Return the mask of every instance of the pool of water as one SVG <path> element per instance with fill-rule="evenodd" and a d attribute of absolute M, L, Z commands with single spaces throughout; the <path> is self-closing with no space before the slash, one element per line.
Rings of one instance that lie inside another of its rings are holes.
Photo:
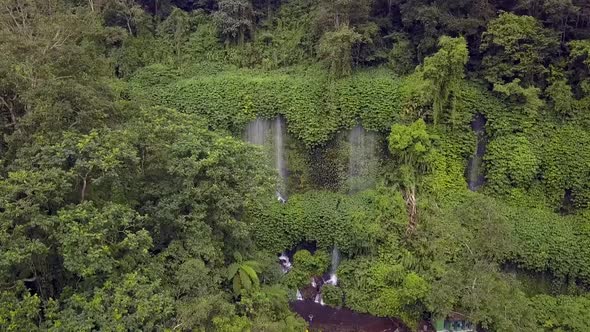
<path fill-rule="evenodd" d="M 310 300 L 296 301 L 290 303 L 291 309 L 302 317 L 308 322 L 310 331 L 335 332 L 355 332 L 359 331 L 368 332 L 411 332 L 401 321 L 395 319 L 378 317 L 367 314 L 358 313 L 346 308 L 334 308 L 316 303 Z"/>

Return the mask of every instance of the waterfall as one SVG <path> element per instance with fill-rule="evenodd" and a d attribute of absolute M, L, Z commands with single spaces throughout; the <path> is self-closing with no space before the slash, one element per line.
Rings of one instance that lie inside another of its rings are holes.
<path fill-rule="evenodd" d="M 323 283 L 327 284 L 332 285 L 337 285 L 338 279 L 336 273 L 331 273 L 329 277 L 330 278 Z"/>
<path fill-rule="evenodd" d="M 349 152 L 348 178 L 349 192 L 357 192 L 368 188 L 374 184 L 376 168 L 378 162 L 376 150 L 377 144 L 377 138 L 375 134 L 367 131 L 359 124 L 358 124 L 350 130 L 348 134 Z"/>
<path fill-rule="evenodd" d="M 278 199 L 284 203 L 286 199 L 286 172 L 284 150 L 284 137 L 283 122 L 281 117 L 277 116 L 275 119 L 273 128 L 274 134 L 275 156 L 275 166 L 278 172 L 279 177 L 277 187 L 277 195 Z"/>
<path fill-rule="evenodd" d="M 270 132 L 271 128 L 270 122 L 267 119 L 258 118 L 250 122 L 247 127 L 246 132 L 246 140 L 250 143 L 262 146 L 266 146 L 268 142 L 268 136 Z"/>
<path fill-rule="evenodd" d="M 284 140 L 285 134 L 283 120 L 279 115 L 272 121 L 261 118 L 257 118 L 249 123 L 246 129 L 245 139 L 250 143 L 264 147 L 266 152 L 273 155 L 273 167 L 277 170 L 278 176 L 276 187 L 276 196 L 278 201 L 282 203 L 286 203 L 286 183 L 287 173 L 284 151 Z"/>
<path fill-rule="evenodd" d="M 296 293 L 296 297 L 297 301 L 302 301 L 303 299 L 302 293 L 301 293 L 299 289 L 298 289 Z"/>
<path fill-rule="evenodd" d="M 468 163 L 467 171 L 468 190 L 475 191 L 483 184 L 485 179 L 481 167 L 483 163 L 483 157 L 486 151 L 487 139 L 485 131 L 486 118 L 481 114 L 479 113 L 474 116 L 471 126 L 476 136 L 476 145 L 473 154 Z"/>
<path fill-rule="evenodd" d="M 337 269 L 340 262 L 340 253 L 337 247 L 338 246 L 334 246 L 332 251 L 331 264 L 331 274 L 336 274 Z"/>
<path fill-rule="evenodd" d="M 338 281 L 336 272 L 340 261 L 340 254 L 338 249 L 335 245 L 332 251 L 331 264 L 331 268 L 330 272 L 329 279 L 324 282 L 325 284 L 336 285 L 337 285 L 337 281 Z"/>
<path fill-rule="evenodd" d="M 288 256 L 284 253 L 282 253 L 279 257 L 279 262 L 281 266 L 283 273 L 286 273 L 290 271 L 292 267 L 292 265 Z"/>
<path fill-rule="evenodd" d="M 322 306 L 325 305 L 325 304 L 322 297 L 320 293 L 317 293 L 315 297 L 314 302 L 317 303 L 321 304 Z"/>

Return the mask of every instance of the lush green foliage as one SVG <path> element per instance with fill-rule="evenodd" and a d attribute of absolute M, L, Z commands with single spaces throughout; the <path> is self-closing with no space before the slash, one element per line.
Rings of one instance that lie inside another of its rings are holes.
<path fill-rule="evenodd" d="M 590 2 L 582 0 L 511 1 L 405 0 L 156 0 L 0 0 L 0 311 L 0 331 L 304 331 L 307 323 L 289 310 L 289 301 L 314 278 L 334 271 L 330 255 L 335 246 L 342 254 L 337 285 L 324 285 L 320 291 L 327 305 L 401 319 L 413 329 L 423 317 L 442 318 L 458 311 L 487 331 L 590 331 L 590 241 Z M 274 196 L 277 180 L 267 151 L 239 139 L 250 120 L 280 116 L 286 120 L 285 150 L 288 201 L 281 205 Z M 478 171 L 486 180 L 477 194 L 467 190 L 466 177 L 476 157 L 485 162 Z M 285 275 L 275 260 L 279 252 L 293 253 L 293 268 Z M 356 148 L 347 131 L 360 124 L 365 130 Z M 472 124 L 475 115 L 487 121 Z"/>
<path fill-rule="evenodd" d="M 464 67 L 468 60 L 468 51 L 466 42 L 464 38 L 451 38 L 447 36 L 440 37 L 439 45 L 440 50 L 433 55 L 425 59 L 422 69 L 424 78 L 430 82 L 432 86 L 430 92 L 434 95 L 433 109 L 434 113 L 433 116 L 435 125 L 437 124 L 444 109 L 446 109 L 450 98 L 455 94 L 460 82 L 464 77 Z"/>
<path fill-rule="evenodd" d="M 353 255 L 370 251 L 383 235 L 380 231 L 382 220 L 404 218 L 405 209 L 399 197 L 389 197 L 392 192 L 375 192 L 369 191 L 353 196 L 324 192 L 309 192 L 304 195 L 295 195 L 289 198 L 289 204 L 284 206 L 277 203 L 270 206 L 261 206 L 260 210 L 252 211 L 253 231 L 257 243 L 272 252 L 280 252 L 286 248 L 292 248 L 300 242 L 316 242 L 320 248 L 328 249 L 335 245 L 346 254 Z"/>
<path fill-rule="evenodd" d="M 590 303 L 588 297 L 575 297 L 567 296 L 553 297 L 542 295 L 533 298 L 533 305 L 536 312 L 537 321 L 544 331 L 562 330 L 565 331 L 583 331 L 587 329 L 587 325 L 581 322 L 587 319 L 590 312 L 589 307 Z"/>
<path fill-rule="evenodd" d="M 229 129 L 235 132 L 240 132 L 246 122 L 257 116 L 271 117 L 280 114 L 285 116 L 289 124 L 289 131 L 309 146 L 324 143 L 341 129 L 352 126 L 359 117 L 367 129 L 379 131 L 386 130 L 399 115 L 403 97 L 398 92 L 402 83 L 383 71 L 373 72 L 334 82 L 330 81 L 327 76 L 321 74 L 291 75 L 276 73 L 269 74 L 245 72 L 199 77 L 179 81 L 164 88 L 152 85 L 154 81 L 162 82 L 161 77 L 166 74 L 152 67 L 151 72 L 140 73 L 135 83 L 139 87 L 133 91 L 149 98 L 153 103 L 163 104 L 188 113 L 195 113 L 206 118 L 212 127 Z"/>
<path fill-rule="evenodd" d="M 403 164 L 423 170 L 428 167 L 428 160 L 432 151 L 432 141 L 433 137 L 427 133 L 425 123 L 421 118 L 409 126 L 393 124 L 389 138 L 389 149 L 395 159 L 396 158 Z"/>

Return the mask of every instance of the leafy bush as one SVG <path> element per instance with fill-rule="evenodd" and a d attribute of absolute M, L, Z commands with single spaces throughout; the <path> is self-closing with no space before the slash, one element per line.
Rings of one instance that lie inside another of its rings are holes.
<path fill-rule="evenodd" d="M 511 135 L 497 138 L 489 143 L 486 154 L 484 158 L 487 168 L 487 175 L 488 185 L 490 189 L 499 194 L 503 194 L 509 191 L 512 187 L 526 188 L 530 187 L 538 172 L 540 163 L 535 154 L 532 145 L 526 137 Z"/>
<path fill-rule="evenodd" d="M 590 299 L 586 296 L 579 297 L 567 296 L 562 296 L 554 297 L 546 295 L 540 295 L 532 298 L 532 304 L 535 314 L 536 323 L 543 328 L 543 331 L 564 331 L 581 332 L 590 330 Z"/>
<path fill-rule="evenodd" d="M 351 255 L 370 252 L 376 248 L 376 243 L 385 235 L 381 230 L 382 220 L 392 221 L 400 214 L 405 213 L 403 201 L 390 199 L 382 195 L 388 194 L 374 191 L 370 191 L 351 196 L 327 192 L 309 192 L 303 195 L 299 194 L 291 196 L 286 204 L 273 203 L 250 210 L 251 226 L 255 241 L 260 247 L 273 252 L 281 252 L 286 249 L 291 248 L 303 241 L 316 242 L 319 248 L 330 250 L 335 244 L 343 253 Z M 379 202 L 395 203 L 399 206 L 384 207 Z"/>
<path fill-rule="evenodd" d="M 341 307 L 343 304 L 343 296 L 344 296 L 343 292 L 338 286 L 332 285 L 324 285 L 322 288 L 322 298 L 326 304 L 335 307 Z"/>
<path fill-rule="evenodd" d="M 321 144 L 325 142 L 341 129 L 353 126 L 359 118 L 366 129 L 378 131 L 387 131 L 399 115 L 402 98 L 399 89 L 402 82 L 383 71 L 374 71 L 331 82 L 325 72 L 291 75 L 278 73 L 236 72 L 226 72 L 218 75 L 202 76 L 175 82 L 162 89 L 151 86 L 154 80 L 160 82 L 158 70 L 156 73 L 138 73 L 131 85 L 135 96 L 145 97 L 152 103 L 175 108 L 183 112 L 196 113 L 208 121 L 211 127 L 229 129 L 236 133 L 240 132 L 245 124 L 256 116 L 271 117 L 281 114 L 287 119 L 289 132 L 309 146 Z"/>

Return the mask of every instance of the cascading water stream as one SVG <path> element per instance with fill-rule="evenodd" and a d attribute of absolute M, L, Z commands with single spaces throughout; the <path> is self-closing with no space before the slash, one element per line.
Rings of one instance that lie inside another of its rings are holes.
<path fill-rule="evenodd" d="M 287 191 L 286 184 L 286 164 L 284 152 L 284 138 L 285 134 L 283 120 L 279 115 L 272 121 L 261 118 L 257 118 L 249 123 L 246 130 L 246 140 L 250 143 L 262 146 L 264 147 L 266 151 L 273 154 L 273 165 L 277 171 L 278 177 L 276 187 L 276 195 L 278 200 L 282 203 L 286 203 L 287 198 L 286 193 Z"/>
<path fill-rule="evenodd" d="M 279 116 L 275 118 L 273 126 L 274 136 L 275 158 L 275 166 L 277 170 L 278 174 L 277 193 L 277 197 L 282 203 L 286 203 L 286 169 L 284 151 L 284 137 L 283 122 L 282 118 Z"/>
<path fill-rule="evenodd" d="M 325 301 L 324 303 L 321 293 L 317 293 L 314 299 L 314 302 L 322 305 L 323 306 L 325 305 Z"/>
<path fill-rule="evenodd" d="M 333 249 L 332 251 L 331 264 L 331 268 L 329 276 L 329 279 L 324 282 L 325 284 L 336 285 L 337 285 L 338 280 L 336 272 L 340 262 L 340 253 L 336 245 Z"/>
<path fill-rule="evenodd" d="M 377 144 L 377 139 L 375 134 L 367 131 L 359 124 L 358 124 L 350 130 L 348 134 L 349 152 L 348 178 L 349 192 L 357 192 L 368 188 L 374 184 L 375 178 L 375 173 L 378 162 L 376 150 Z"/>
<path fill-rule="evenodd" d="M 338 248 L 336 247 L 338 246 L 334 246 L 332 251 L 331 264 L 331 273 L 335 275 L 340 262 L 340 253 Z"/>
<path fill-rule="evenodd" d="M 246 135 L 245 139 L 250 143 L 262 146 L 266 146 L 268 143 L 268 136 L 271 128 L 270 123 L 267 119 L 257 118 L 249 123 L 246 130 Z"/>
<path fill-rule="evenodd" d="M 485 179 L 481 169 L 483 162 L 483 157 L 486 151 L 487 139 L 485 131 L 486 118 L 481 114 L 479 113 L 474 116 L 471 126 L 476 136 L 476 146 L 473 154 L 469 161 L 467 169 L 467 181 L 469 190 L 475 191 L 483 185 Z"/>
<path fill-rule="evenodd" d="M 292 265 L 288 256 L 284 253 L 282 253 L 279 257 L 279 262 L 281 266 L 283 273 L 286 273 L 290 271 L 292 267 Z"/>

